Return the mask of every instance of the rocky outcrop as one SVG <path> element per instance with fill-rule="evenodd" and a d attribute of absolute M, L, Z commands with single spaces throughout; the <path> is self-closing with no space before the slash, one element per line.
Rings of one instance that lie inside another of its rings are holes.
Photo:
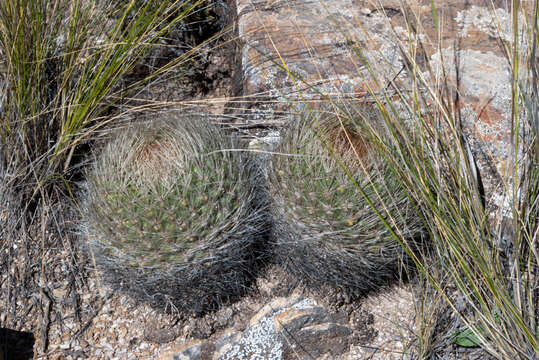
<path fill-rule="evenodd" d="M 367 341 L 375 335 L 375 331 L 369 326 L 373 321 L 372 315 L 361 313 L 364 317 L 361 321 L 361 326 L 354 327 L 348 320 L 347 314 L 341 313 L 332 313 L 312 299 L 295 295 L 276 298 L 264 306 L 252 316 L 246 327 L 243 331 L 227 330 L 213 340 L 187 342 L 172 349 L 161 356 L 160 360 L 171 359 L 194 360 L 213 359 L 218 360 L 247 359 L 316 359 L 320 358 L 337 359 L 349 350 L 351 345 Z"/>
<path fill-rule="evenodd" d="M 510 73 L 502 42 L 510 39 L 510 18 L 505 1 L 472 0 L 468 1 L 435 1 L 440 32 L 435 28 L 430 0 L 414 0 L 405 2 L 409 7 L 403 10 L 398 0 L 365 1 L 359 0 L 307 1 L 262 1 L 238 0 L 239 34 L 243 41 L 242 59 L 243 65 L 243 94 L 251 98 L 247 108 L 253 122 L 268 119 L 286 121 L 288 112 L 292 107 L 301 108 L 303 102 L 316 100 L 327 96 L 364 97 L 368 87 L 379 92 L 394 78 L 404 79 L 403 60 L 398 45 L 408 48 L 408 23 L 415 28 L 423 45 L 415 59 L 426 74 L 425 59 L 429 59 L 434 68 L 444 63 L 450 79 L 454 79 L 456 65 L 453 60 L 457 57 L 460 79 L 461 111 L 472 150 L 487 181 L 486 191 L 493 196 L 496 180 L 505 173 L 510 149 Z M 375 81 L 361 60 L 364 55 L 370 62 L 379 81 Z"/>

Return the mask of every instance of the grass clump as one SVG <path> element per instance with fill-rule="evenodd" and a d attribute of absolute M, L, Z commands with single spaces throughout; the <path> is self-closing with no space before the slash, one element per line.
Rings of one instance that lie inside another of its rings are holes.
<path fill-rule="evenodd" d="M 361 295 L 399 277 L 399 266 L 404 255 L 401 247 L 358 191 L 356 182 L 360 183 L 365 194 L 372 203 L 383 211 L 385 220 L 396 223 L 406 238 L 414 241 L 420 239 L 422 230 L 410 206 L 406 195 L 384 163 L 374 156 L 368 139 L 364 136 L 366 127 L 380 127 L 381 120 L 372 105 L 358 104 L 334 104 L 323 109 L 303 113 L 287 130 L 277 151 L 279 155 L 273 155 L 270 173 L 270 188 L 276 220 L 274 235 L 276 256 L 289 272 L 314 285 L 330 284 L 356 295 Z"/>
<path fill-rule="evenodd" d="M 201 1 L 192 2 L 171 0 L 158 3 L 133 1 L 109 2 L 105 1 L 27 0 L 8 0 L 0 3 L 0 51 L 4 92 L 0 108 L 0 153 L 4 154 L 1 167 L 10 169 L 10 187 L 20 198 L 19 203 L 29 206 L 57 191 L 63 192 L 73 176 L 80 176 L 80 172 L 74 170 L 81 160 L 80 152 L 85 150 L 82 146 L 92 140 L 95 132 L 118 117 L 117 105 L 127 96 L 151 80 L 159 71 L 126 84 L 126 78 L 132 75 L 134 68 L 156 48 L 164 37 L 186 22 L 189 15 Z"/>
<path fill-rule="evenodd" d="M 488 200 L 494 197 L 484 193 L 482 175 L 474 157 L 468 133 L 464 129 L 460 98 L 458 49 L 454 52 L 456 83 L 449 78 L 449 70 L 440 58 L 441 69 L 434 69 L 428 59 L 420 66 L 415 55 L 422 47 L 416 26 L 422 19 L 406 18 L 409 34 L 409 50 L 401 49 L 406 76 L 396 77 L 388 86 L 389 91 L 376 92 L 369 84 L 370 80 L 378 88 L 384 88 L 360 46 L 353 48 L 372 78 L 363 83 L 379 107 L 386 127 L 392 135 L 384 138 L 373 128 L 371 138 L 376 140 L 375 150 L 387 163 L 399 185 L 418 208 L 417 215 L 425 225 L 432 243 L 432 252 L 427 255 L 410 252 L 406 237 L 395 231 L 394 236 L 407 248 L 420 272 L 419 293 L 420 309 L 427 309 L 443 300 L 451 314 L 442 325 L 428 313 L 418 314 L 422 320 L 418 350 L 422 358 L 442 356 L 451 348 L 459 347 L 480 348 L 481 356 L 502 359 L 536 359 L 539 351 L 538 335 L 539 283 L 538 252 L 539 229 L 538 164 L 538 123 L 537 60 L 539 3 L 535 0 L 531 12 L 529 6 L 512 1 L 513 40 L 504 44 L 512 79 L 512 115 L 508 122 L 511 132 L 510 176 L 502 178 L 502 203 L 494 204 Z M 371 204 L 376 209 L 387 207 L 391 202 L 384 201 L 383 205 Z"/>
<path fill-rule="evenodd" d="M 217 302 L 242 293 L 251 279 L 257 255 L 258 240 L 265 230 L 266 224 L 263 209 L 254 205 L 258 193 L 251 181 L 255 167 L 249 166 L 244 153 L 230 150 L 240 149 L 239 143 L 226 135 L 206 119 L 198 117 L 170 117 L 165 121 L 149 126 L 139 126 L 119 134 L 107 145 L 99 156 L 89 177 L 89 196 L 86 215 L 91 245 L 98 263 L 104 271 L 106 279 L 114 285 L 157 306 L 162 306 L 170 301 L 177 309 L 195 312 L 206 310 Z"/>

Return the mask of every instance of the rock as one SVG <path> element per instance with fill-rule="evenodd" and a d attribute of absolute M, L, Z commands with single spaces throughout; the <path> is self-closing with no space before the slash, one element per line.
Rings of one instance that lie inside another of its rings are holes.
<path fill-rule="evenodd" d="M 324 323 L 302 328 L 295 332 L 291 332 L 287 339 L 283 344 L 283 360 L 304 359 L 317 359 L 329 354 L 333 358 L 337 358 L 348 350 L 352 342 L 350 336 L 352 332 L 348 327 L 342 324 L 328 323 Z"/>
<path fill-rule="evenodd" d="M 294 296 L 286 298 L 282 297 L 278 298 L 273 300 L 273 301 L 266 305 L 253 316 L 250 321 L 250 326 L 254 326 L 258 323 L 260 323 L 261 319 L 269 316 L 273 313 L 275 313 L 276 309 L 280 309 L 290 307 L 298 302 L 298 298 Z"/>
<path fill-rule="evenodd" d="M 330 322 L 338 320 L 336 316 L 330 315 L 327 310 L 321 307 L 313 307 L 304 310 L 292 309 L 285 311 L 274 316 L 273 320 L 275 330 L 282 339 L 283 349 L 283 359 L 293 359 L 304 358 L 308 359 L 317 358 L 325 354 L 330 354 L 335 356 L 343 354 L 348 348 L 351 342 L 349 342 L 352 331 L 348 326 L 345 321 L 338 323 Z"/>
<path fill-rule="evenodd" d="M 241 337 L 241 333 L 237 331 L 229 330 L 224 333 L 220 338 L 220 339 L 215 342 L 215 351 L 213 359 L 219 359 L 223 355 L 228 352 Z"/>
<path fill-rule="evenodd" d="M 161 355 L 157 360 L 204 360 L 211 359 L 213 353 L 215 349 L 215 345 L 210 342 L 193 341 L 195 342 L 188 342 L 175 347 Z"/>
<path fill-rule="evenodd" d="M 282 341 L 274 326 L 273 319 L 275 315 L 294 307 L 300 309 L 306 306 L 311 306 L 312 299 L 302 299 L 296 296 L 292 296 L 287 298 L 278 298 L 263 307 L 251 318 L 247 327 L 242 333 L 239 339 L 214 357 L 220 360 L 245 359 L 253 358 L 262 359 L 281 359 L 283 346 Z"/>
<path fill-rule="evenodd" d="M 352 336 L 353 332 L 349 325 L 348 318 L 340 314 L 333 314 L 310 298 L 304 298 L 297 295 L 275 299 L 261 308 L 257 313 L 252 316 L 245 330 L 241 332 L 229 329 L 215 339 L 203 342 L 191 342 L 180 345 L 163 355 L 160 359 L 209 359 L 220 360 L 243 359 L 314 359 L 339 356 L 346 352 L 356 337 Z"/>
<path fill-rule="evenodd" d="M 348 0 L 284 2 L 237 0 L 239 36 L 242 40 L 243 93 L 250 101 L 245 107 L 250 121 L 273 121 L 277 119 L 286 122 L 290 105 L 299 99 L 299 108 L 307 101 L 320 99 L 325 94 L 337 94 L 341 97 L 364 97 L 368 86 L 374 91 L 380 91 L 402 68 L 404 60 L 397 46 L 408 47 L 409 38 L 407 21 L 399 0 L 381 0 L 368 8 L 361 2 Z M 511 96 L 508 66 L 500 41 L 511 39 L 511 17 L 504 1 L 493 1 L 494 13 L 490 1 L 478 0 L 465 1 L 455 0 L 434 0 L 439 16 L 438 20 L 442 33 L 434 26 L 430 2 L 414 0 L 405 2 L 411 13 L 418 17 L 416 27 L 423 46 L 415 61 L 426 74 L 425 58 L 439 64 L 441 55 L 449 73 L 449 80 L 454 82 L 455 67 L 446 61 L 448 55 L 453 56 L 453 47 L 457 47 L 460 58 L 459 71 L 461 78 L 461 111 L 466 134 L 483 177 L 486 194 L 499 193 L 499 177 L 504 175 L 504 166 L 510 154 L 511 146 L 510 135 Z M 354 47 L 361 49 L 380 81 L 374 81 L 366 68 L 362 66 Z M 403 81 L 405 71 L 398 79 Z M 299 96 L 298 88 L 304 89 Z"/>

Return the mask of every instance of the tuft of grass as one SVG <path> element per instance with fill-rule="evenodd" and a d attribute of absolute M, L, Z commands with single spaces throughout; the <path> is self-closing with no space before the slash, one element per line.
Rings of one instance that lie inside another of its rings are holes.
<path fill-rule="evenodd" d="M 73 210 L 74 193 L 83 180 L 90 150 L 99 147 L 104 137 L 133 113 L 150 108 L 163 108 L 171 103 L 151 102 L 141 98 L 141 90 L 148 86 L 154 86 L 169 70 L 179 79 L 188 78 L 188 71 L 196 73 L 195 63 L 204 61 L 203 57 L 197 57 L 201 38 L 191 39 L 193 33 L 199 34 L 218 2 L 211 0 L 174 0 L 156 1 L 134 0 L 7 0 L 0 3 L 0 272 L 8 275 L 1 285 L 8 290 L 0 305 L 8 317 L 3 327 L 33 327 L 32 321 L 19 323 L 20 316 L 28 316 L 43 324 L 49 321 L 48 311 L 38 312 L 32 294 L 39 294 L 42 304 L 50 303 L 47 285 L 57 281 L 69 283 L 74 303 L 52 302 L 51 311 L 58 313 L 74 311 L 79 320 L 79 296 L 90 288 L 85 287 L 88 278 L 86 253 L 81 254 L 72 224 L 78 222 L 80 214 Z M 21 277 L 10 276 L 19 266 L 29 270 Z M 46 325 L 39 328 L 44 340 L 50 327 Z M 58 272 L 56 265 L 66 264 L 69 271 Z M 47 344 L 45 339 L 38 350 L 45 355 Z M 172 46 L 170 37 L 180 38 Z M 81 303 L 86 308 L 93 304 Z"/>
<path fill-rule="evenodd" d="M 385 124 L 393 136 L 388 138 L 372 137 L 380 140 L 376 146 L 379 156 L 386 160 L 402 187 L 418 206 L 418 215 L 428 230 L 434 248 L 430 256 L 411 255 L 421 274 L 427 280 L 422 289 L 436 289 L 437 298 L 442 298 L 463 325 L 456 333 L 444 334 L 463 346 L 476 345 L 494 357 L 500 359 L 535 359 L 539 350 L 537 317 L 539 309 L 537 291 L 539 283 L 537 254 L 538 230 L 537 165 L 537 98 L 536 56 L 538 23 L 537 0 L 532 13 L 525 13 L 516 1 L 512 3 L 514 41 L 506 45 L 513 78 L 513 101 L 512 128 L 513 137 L 512 178 L 505 181 L 505 195 L 510 205 L 492 218 L 486 212 L 481 176 L 462 128 L 458 92 L 451 92 L 445 69 L 441 79 L 437 78 L 427 61 L 427 70 L 440 86 L 430 82 L 416 63 L 414 55 L 420 43 L 410 20 L 410 51 L 402 50 L 412 94 L 408 95 L 401 91 L 407 84 L 392 82 L 392 89 L 399 95 L 396 100 L 387 93 L 369 92 L 377 102 Z M 522 24 L 528 26 L 526 66 L 520 61 L 519 35 Z M 371 68 L 360 48 L 356 48 L 358 56 Z M 430 355 L 423 345 L 420 349 L 424 358 Z M 423 332 L 423 337 L 433 337 L 433 333 Z M 404 245 L 407 240 L 399 235 Z"/>
<path fill-rule="evenodd" d="M 4 158 L 0 166 L 14 168 L 9 181 L 24 193 L 22 203 L 34 202 L 38 193 L 50 193 L 52 187 L 65 184 L 73 174 L 72 167 L 81 161 L 76 151 L 99 129 L 118 116 L 115 107 L 123 97 L 149 80 L 153 74 L 125 88 L 124 81 L 138 63 L 154 49 L 162 38 L 182 23 L 201 1 L 164 1 L 160 3 L 131 1 L 127 2 L 46 0 L 7 0 L 0 3 L 0 49 L 3 59 L 4 94 L 0 110 L 0 154 L 11 154 L 10 159 Z"/>

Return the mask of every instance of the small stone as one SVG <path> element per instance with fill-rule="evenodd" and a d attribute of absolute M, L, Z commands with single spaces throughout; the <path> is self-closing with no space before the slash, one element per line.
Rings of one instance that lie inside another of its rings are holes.
<path fill-rule="evenodd" d="M 125 339 L 126 335 L 127 335 L 128 331 L 126 327 L 122 325 L 118 328 L 117 332 L 120 339 Z"/>
<path fill-rule="evenodd" d="M 239 341 L 241 333 L 233 330 L 228 330 L 222 335 L 220 339 L 216 341 L 215 346 L 215 353 L 213 359 L 217 360 L 223 356 L 233 345 Z"/>
<path fill-rule="evenodd" d="M 52 295 L 57 299 L 63 300 L 67 298 L 67 295 L 69 291 L 68 287 L 65 285 L 63 286 L 62 286 L 52 290 Z"/>
<path fill-rule="evenodd" d="M 64 342 L 69 342 L 72 338 L 72 334 L 71 336 L 70 332 L 64 332 L 61 336 L 61 340 Z"/>
<path fill-rule="evenodd" d="M 81 339 L 79 340 L 80 344 L 80 345 L 83 350 L 87 348 L 89 345 L 87 341 L 83 339 Z"/>
<path fill-rule="evenodd" d="M 196 341 L 191 341 L 193 342 L 188 342 L 175 347 L 159 356 L 156 360 L 202 360 L 211 359 L 213 353 L 215 349 L 215 344 L 206 342 Z"/>
<path fill-rule="evenodd" d="M 373 12 L 370 9 L 366 8 L 362 8 L 361 10 L 361 14 L 365 15 L 367 16 L 371 14 Z"/>

